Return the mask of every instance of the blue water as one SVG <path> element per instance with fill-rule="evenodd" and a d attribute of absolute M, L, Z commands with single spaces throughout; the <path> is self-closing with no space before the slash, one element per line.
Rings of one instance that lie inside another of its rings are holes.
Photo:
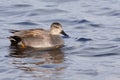
<path fill-rule="evenodd" d="M 120 80 L 120 0 L 51 0 L 0 0 L 0 56 L 0 80 Z M 42 28 L 49 29 L 49 27 L 52 22 L 60 22 L 63 26 L 63 27 L 67 34 L 69 34 L 70 38 L 63 37 L 65 42 L 65 46 L 61 49 L 49 51 L 27 50 L 18 50 L 10 47 L 10 42 L 6 37 L 13 35 L 7 31 L 10 29 L 21 29 Z"/>

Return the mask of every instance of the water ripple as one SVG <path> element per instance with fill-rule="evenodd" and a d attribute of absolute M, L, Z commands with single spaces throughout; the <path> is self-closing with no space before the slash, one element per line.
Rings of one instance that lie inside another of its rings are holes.
<path fill-rule="evenodd" d="M 80 19 L 77 20 L 75 19 L 76 20 L 68 19 L 49 19 L 51 20 L 46 20 L 41 22 L 59 22 L 71 25 L 77 25 L 84 24 L 91 23 L 91 22 L 85 19 L 78 20 Z"/>
<path fill-rule="evenodd" d="M 77 24 L 78 23 L 82 24 L 80 23 L 89 23 L 91 22 L 85 19 L 81 19 L 83 20 L 75 20 L 72 22 Z"/>
<path fill-rule="evenodd" d="M 120 38 L 116 38 L 111 41 L 119 42 L 120 40 Z"/>
<path fill-rule="evenodd" d="M 83 69 L 79 70 L 78 74 L 79 72 L 79 74 L 83 74 L 95 76 L 99 74 L 98 73 L 96 70 L 81 70 Z"/>
<path fill-rule="evenodd" d="M 31 12 L 27 15 L 30 16 L 43 15 L 44 15 L 57 14 L 57 13 L 61 14 L 59 13 L 67 13 L 67 11 L 59 9 L 35 9 L 31 11 L 29 11 Z M 50 14 L 48 14 L 48 13 L 49 13 Z"/>
<path fill-rule="evenodd" d="M 92 50 L 90 51 L 96 50 L 94 51 L 99 50 L 104 50 L 117 48 L 119 46 L 114 46 L 110 45 L 112 46 L 102 46 L 96 47 L 98 46 L 92 47 L 84 48 L 87 50 Z"/>
<path fill-rule="evenodd" d="M 88 41 L 92 41 L 92 39 L 88 38 L 81 38 L 77 39 L 77 41 L 84 42 Z"/>
<path fill-rule="evenodd" d="M 107 53 L 103 54 L 91 55 L 91 57 L 107 57 L 111 56 L 120 55 L 120 54 L 116 53 Z M 90 56 L 89 55 L 89 57 L 90 57 Z"/>
<path fill-rule="evenodd" d="M 21 16 L 25 15 L 28 11 L 1 11 L 0 16 L 4 17 L 2 16 L 6 17 L 7 16 L 17 16 L 15 15 L 19 16 L 17 15 Z"/>
<path fill-rule="evenodd" d="M 14 7 L 17 8 L 15 7 L 20 8 L 31 7 L 33 5 L 27 4 L 16 4 L 12 6 Z"/>
<path fill-rule="evenodd" d="M 97 24 L 91 23 L 89 25 L 93 27 L 102 27 L 101 24 Z"/>
<path fill-rule="evenodd" d="M 26 21 L 22 22 L 11 23 L 11 24 L 24 25 L 39 25 L 37 23 Z"/>
<path fill-rule="evenodd" d="M 63 3 L 68 2 L 77 1 L 79 0 L 68 0 L 70 1 L 64 0 L 51 0 L 53 1 L 49 0 L 43 0 L 46 2 L 54 2 Z"/>
<path fill-rule="evenodd" d="M 83 25 L 81 24 L 87 24 L 89 26 L 98 28 L 103 26 L 101 24 L 97 24 L 90 21 L 86 19 L 82 19 L 80 20 L 75 20 L 71 21 L 71 23 Z M 78 26 L 77 28 L 79 28 Z"/>
<path fill-rule="evenodd" d="M 113 16 L 120 17 L 120 11 L 114 10 L 115 11 L 108 12 L 107 15 Z"/>

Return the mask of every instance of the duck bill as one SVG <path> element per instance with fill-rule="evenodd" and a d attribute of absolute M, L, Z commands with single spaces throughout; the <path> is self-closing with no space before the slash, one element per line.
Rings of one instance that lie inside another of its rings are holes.
<path fill-rule="evenodd" d="M 69 37 L 62 29 L 61 34 L 62 34 L 67 37 Z"/>

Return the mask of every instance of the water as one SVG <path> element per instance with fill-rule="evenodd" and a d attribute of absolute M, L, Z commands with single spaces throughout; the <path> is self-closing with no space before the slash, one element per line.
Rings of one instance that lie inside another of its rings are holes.
<path fill-rule="evenodd" d="M 0 56 L 0 80 L 120 80 L 120 0 L 64 0 L 28 0 L 0 0 Z M 10 43 L 7 37 L 12 34 L 8 32 L 8 29 L 24 29 L 37 28 L 41 27 L 49 30 L 49 25 L 53 22 L 60 22 L 63 26 L 63 27 L 67 34 L 69 34 L 70 38 L 63 37 L 66 46 L 61 49 L 49 51 L 27 50 L 19 50 L 9 47 Z"/>

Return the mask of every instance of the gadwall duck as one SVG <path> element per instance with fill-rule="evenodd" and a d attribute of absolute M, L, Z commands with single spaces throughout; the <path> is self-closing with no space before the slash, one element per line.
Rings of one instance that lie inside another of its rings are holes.
<path fill-rule="evenodd" d="M 50 30 L 46 30 L 39 28 L 35 29 L 21 30 L 11 30 L 9 31 L 15 35 L 9 37 L 10 41 L 11 41 L 11 45 L 17 45 L 22 47 L 23 48 L 29 47 L 38 48 L 46 49 L 49 48 L 59 48 L 63 46 L 64 44 L 64 42 L 60 36 L 60 34 L 64 34 L 63 35 L 68 37 L 68 35 L 63 31 L 62 26 L 60 23 L 54 22 L 56 23 L 52 23 L 50 27 Z"/>

